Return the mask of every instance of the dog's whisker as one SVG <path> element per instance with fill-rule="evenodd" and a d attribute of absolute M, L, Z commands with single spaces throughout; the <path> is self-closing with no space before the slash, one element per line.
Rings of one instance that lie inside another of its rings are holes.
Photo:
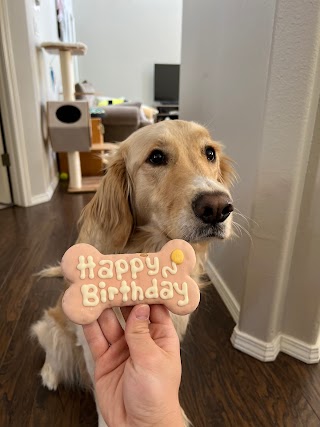
<path fill-rule="evenodd" d="M 250 239 L 252 246 L 253 244 L 253 240 L 251 235 L 249 231 L 245 229 L 246 228 L 241 225 L 241 224 L 234 222 L 234 225 L 239 227 L 239 229 L 243 230 L 248 236 Z"/>
<path fill-rule="evenodd" d="M 239 209 L 235 208 L 234 209 L 234 214 L 236 214 L 242 216 L 246 221 L 250 221 L 257 226 L 259 226 L 259 225 L 256 221 L 242 213 Z"/>
<path fill-rule="evenodd" d="M 237 238 L 241 237 L 242 233 L 242 232 L 237 226 L 237 224 L 233 224 L 233 233 Z M 236 232 L 237 230 L 239 233 L 239 234 Z"/>
<path fill-rule="evenodd" d="M 204 126 L 211 129 L 212 131 L 211 127 L 215 119 L 213 116 L 210 120 L 209 118 L 208 121 L 204 121 Z"/>
<path fill-rule="evenodd" d="M 233 223 L 233 227 L 238 231 L 240 232 L 240 235 L 242 235 L 242 230 L 243 230 L 240 226 L 240 224 L 234 221 Z"/>
<path fill-rule="evenodd" d="M 243 225 L 234 221 L 235 224 L 241 229 L 246 232 L 251 236 L 251 235 L 250 231 L 246 229 Z"/>
<path fill-rule="evenodd" d="M 240 213 L 236 212 L 233 212 L 233 216 L 234 215 L 240 216 L 244 220 L 248 227 L 250 227 L 250 224 L 248 220 L 245 216 Z"/>
<path fill-rule="evenodd" d="M 239 223 L 238 223 L 234 221 L 233 223 L 233 227 L 238 231 L 240 232 L 240 235 L 242 235 L 242 230 Z"/>

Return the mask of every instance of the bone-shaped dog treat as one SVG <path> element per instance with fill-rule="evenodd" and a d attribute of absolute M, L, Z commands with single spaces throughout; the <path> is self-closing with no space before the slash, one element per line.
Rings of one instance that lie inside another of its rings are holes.
<path fill-rule="evenodd" d="M 89 324 L 98 318 L 104 309 L 112 307 L 130 306 L 142 303 L 153 304 L 163 304 L 173 313 L 183 315 L 190 313 L 195 310 L 199 303 L 200 297 L 199 289 L 196 283 L 190 276 L 196 262 L 195 254 L 191 245 L 182 240 L 177 239 L 168 242 L 159 253 L 104 255 L 92 246 L 88 244 L 77 244 L 68 249 L 62 258 L 61 265 L 64 276 L 71 284 L 65 293 L 62 302 L 63 310 L 69 319 L 78 324 Z"/>

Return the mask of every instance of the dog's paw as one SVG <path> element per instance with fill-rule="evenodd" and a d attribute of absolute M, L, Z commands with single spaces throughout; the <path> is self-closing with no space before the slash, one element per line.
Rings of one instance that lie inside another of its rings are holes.
<path fill-rule="evenodd" d="M 59 383 L 57 374 L 55 372 L 52 367 L 49 363 L 45 363 L 42 368 L 41 372 L 42 382 L 43 386 L 47 387 L 50 390 L 56 390 L 58 386 Z"/>
<path fill-rule="evenodd" d="M 182 407 L 181 409 L 182 416 L 183 420 L 183 423 L 184 427 L 193 427 L 193 425 L 189 419 L 188 418 L 186 414 L 183 409 Z"/>

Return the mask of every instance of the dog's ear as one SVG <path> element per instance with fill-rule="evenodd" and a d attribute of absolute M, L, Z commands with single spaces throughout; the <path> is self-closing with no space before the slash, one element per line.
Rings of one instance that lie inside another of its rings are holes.
<path fill-rule="evenodd" d="M 237 179 L 237 174 L 235 170 L 233 164 L 235 163 L 229 157 L 222 152 L 220 154 L 220 171 L 218 180 L 228 188 L 232 186 L 233 184 Z"/>
<path fill-rule="evenodd" d="M 103 178 L 101 183 L 94 197 L 84 209 L 79 220 L 80 230 L 78 241 L 87 242 L 95 246 L 99 250 L 104 252 L 109 251 L 113 253 L 122 251 L 127 243 L 133 228 L 133 218 L 130 201 L 131 195 L 131 184 L 130 179 L 127 173 L 125 160 L 123 150 L 119 149 L 109 163 L 106 174 Z"/>

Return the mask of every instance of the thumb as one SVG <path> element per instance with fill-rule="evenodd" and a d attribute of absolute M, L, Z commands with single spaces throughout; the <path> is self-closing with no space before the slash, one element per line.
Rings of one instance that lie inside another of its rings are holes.
<path fill-rule="evenodd" d="M 149 327 L 149 323 L 150 309 L 149 305 L 143 304 L 142 305 L 138 305 L 133 308 L 128 318 L 125 329 L 125 335 L 126 339 L 132 359 L 137 362 L 144 359 L 146 354 L 147 353 L 154 348 L 154 342 L 150 335 Z"/>

